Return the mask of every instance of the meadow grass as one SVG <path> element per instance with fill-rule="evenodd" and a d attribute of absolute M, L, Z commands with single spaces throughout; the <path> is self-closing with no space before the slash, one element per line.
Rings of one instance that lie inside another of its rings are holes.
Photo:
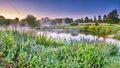
<path fill-rule="evenodd" d="M 104 65 L 109 63 L 109 59 L 111 56 L 115 56 L 118 55 L 118 49 L 116 45 L 103 43 L 97 42 L 88 42 L 84 41 L 74 42 L 70 41 L 72 42 L 69 44 L 65 41 L 64 40 L 56 39 L 51 37 L 47 37 L 47 35 L 45 34 L 35 35 L 31 35 L 33 34 L 22 32 L 24 33 L 20 33 L 17 31 L 12 31 L 8 30 L 2 31 L 1 29 L 0 34 L 0 61 L 1 61 L 0 65 L 3 67 L 8 67 L 6 66 L 13 68 L 99 68 L 104 67 Z"/>
<path fill-rule="evenodd" d="M 118 40 L 120 40 L 120 30 L 115 34 L 114 38 Z"/>

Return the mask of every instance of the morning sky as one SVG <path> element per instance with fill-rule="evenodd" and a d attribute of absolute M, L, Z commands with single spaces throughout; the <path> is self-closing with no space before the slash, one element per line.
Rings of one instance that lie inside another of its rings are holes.
<path fill-rule="evenodd" d="M 26 15 L 31 14 L 38 18 L 39 19 L 43 17 L 56 18 L 62 18 L 67 17 L 74 18 L 74 19 L 83 17 L 87 16 L 91 18 L 95 16 L 107 14 L 112 10 L 114 9 L 118 9 L 119 13 L 120 11 L 120 0 L 0 0 L 0 15 L 2 15 L 6 17 L 7 18 L 12 18 L 19 17 L 21 19 L 26 17 Z"/>

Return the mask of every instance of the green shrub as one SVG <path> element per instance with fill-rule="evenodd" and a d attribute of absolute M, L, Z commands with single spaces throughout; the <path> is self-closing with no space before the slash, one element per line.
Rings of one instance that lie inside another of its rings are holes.
<path fill-rule="evenodd" d="M 97 22 L 96 21 L 95 26 L 98 26 L 100 24 Z"/>
<path fill-rule="evenodd" d="M 79 24 L 75 22 L 74 22 L 69 25 L 73 26 L 77 26 Z"/>

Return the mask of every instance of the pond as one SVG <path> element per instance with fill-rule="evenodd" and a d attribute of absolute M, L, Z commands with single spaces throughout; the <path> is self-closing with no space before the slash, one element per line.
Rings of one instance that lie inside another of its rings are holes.
<path fill-rule="evenodd" d="M 64 29 L 46 29 L 48 28 L 44 29 L 46 28 L 42 29 L 43 28 L 39 29 L 36 30 L 37 34 L 44 33 L 46 33 L 48 37 L 49 36 L 53 36 L 51 37 L 56 38 L 65 39 L 67 41 L 72 41 L 70 40 L 76 41 L 85 40 L 89 42 L 96 41 L 104 42 L 108 43 L 112 43 L 116 44 L 120 46 L 120 41 L 112 38 L 110 37 L 106 38 L 98 36 L 88 34 L 85 30 L 77 29 L 78 28 Z"/>
<path fill-rule="evenodd" d="M 89 42 L 96 41 L 109 43 L 113 43 L 118 45 L 119 47 L 120 45 L 120 41 L 112 38 L 110 37 L 106 37 L 106 38 L 101 36 L 93 35 L 93 33 L 89 33 L 85 31 L 87 30 L 83 29 L 79 29 L 75 28 L 67 29 L 61 28 L 63 29 L 59 28 L 61 29 L 53 28 L 45 28 L 35 29 L 31 29 L 28 27 L 19 27 L 15 28 L 11 27 L 6 28 L 9 29 L 14 30 L 15 29 L 21 32 L 22 31 L 26 31 L 32 33 L 40 35 L 38 34 L 42 33 L 46 33 L 48 37 L 51 36 L 54 38 L 57 38 L 64 39 L 69 42 L 69 41 L 73 40 L 71 41 L 76 41 L 85 40 Z M 4 28 L 0 28 L 3 30 L 4 30 Z"/>

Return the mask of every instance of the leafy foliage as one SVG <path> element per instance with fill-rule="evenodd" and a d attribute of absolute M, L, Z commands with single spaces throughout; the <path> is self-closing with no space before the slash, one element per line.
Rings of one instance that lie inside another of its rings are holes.
<path fill-rule="evenodd" d="M 71 18 L 65 18 L 65 23 L 69 24 L 73 22 L 73 19 Z"/>
<path fill-rule="evenodd" d="M 100 24 L 97 22 L 94 24 L 97 26 Z"/>
<path fill-rule="evenodd" d="M 30 15 L 28 15 L 26 19 L 23 19 L 27 22 L 28 26 L 32 27 L 36 27 L 40 25 L 40 24 L 36 19 L 34 16 Z"/>
<path fill-rule="evenodd" d="M 89 23 L 89 18 L 87 17 L 85 17 L 84 21 L 85 19 L 85 23 Z"/>
<path fill-rule="evenodd" d="M 107 21 L 109 23 L 110 23 L 114 24 L 119 22 L 118 17 L 119 16 L 117 12 L 117 9 L 114 10 L 108 14 Z"/>

